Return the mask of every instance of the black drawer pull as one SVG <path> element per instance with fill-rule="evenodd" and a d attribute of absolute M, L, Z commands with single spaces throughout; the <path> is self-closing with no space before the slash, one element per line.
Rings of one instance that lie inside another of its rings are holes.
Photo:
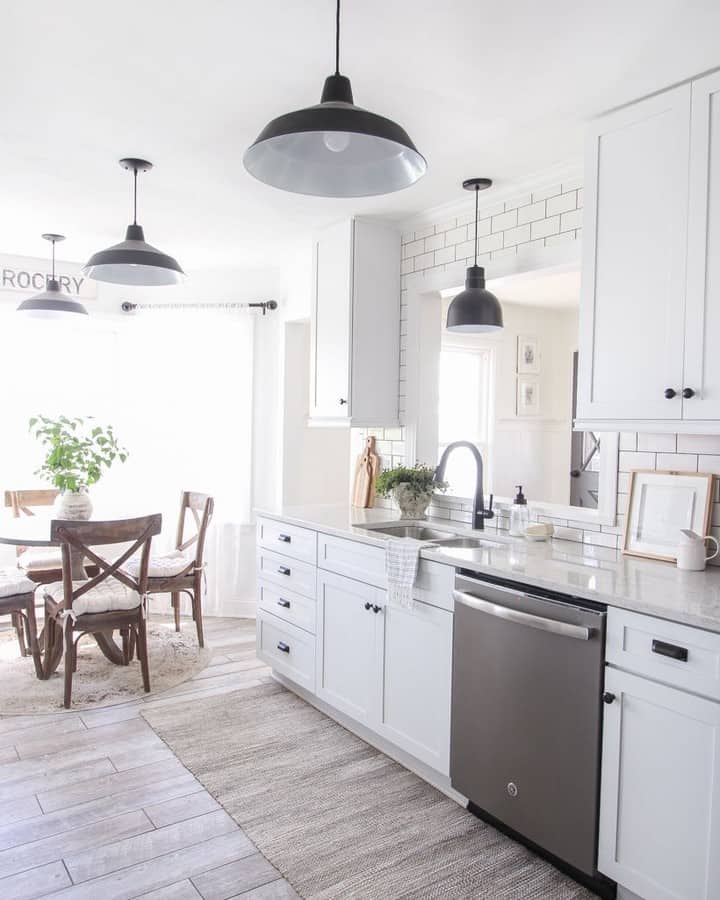
<path fill-rule="evenodd" d="M 291 573 L 291 569 L 285 566 L 279 566 L 277 572 L 278 570 L 278 574 L 289 576 Z"/>
<path fill-rule="evenodd" d="M 281 651 L 281 652 L 288 653 L 290 652 L 290 648 L 288 644 L 282 641 L 279 641 L 277 645 L 277 649 Z"/>
<path fill-rule="evenodd" d="M 374 613 L 376 614 L 382 610 L 382 607 L 376 604 L 372 607 Z"/>
<path fill-rule="evenodd" d="M 373 607 L 373 605 L 369 602 L 365 602 L 364 607 L 365 610 L 368 611 L 372 609 Z"/>
<path fill-rule="evenodd" d="M 688 650 L 683 647 L 653 639 L 652 644 L 652 652 L 660 655 L 684 662 L 688 661 Z"/>
<path fill-rule="evenodd" d="M 285 543 L 291 543 L 291 536 L 289 535 L 283 534 L 279 534 L 278 536 L 278 540 Z"/>
<path fill-rule="evenodd" d="M 277 601 L 277 605 L 284 608 L 289 609 L 291 605 L 290 601 L 287 600 L 283 598 L 279 598 Z"/>
<path fill-rule="evenodd" d="M 609 705 L 613 703 L 616 699 L 616 695 L 610 692 L 605 692 L 602 698 L 604 702 Z"/>

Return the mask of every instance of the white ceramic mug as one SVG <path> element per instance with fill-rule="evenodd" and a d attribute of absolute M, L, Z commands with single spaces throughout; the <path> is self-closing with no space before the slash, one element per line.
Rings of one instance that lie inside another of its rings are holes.
<path fill-rule="evenodd" d="M 704 569 L 707 561 L 717 556 L 720 552 L 720 545 L 716 539 L 710 535 L 703 537 L 690 530 L 682 529 L 677 554 L 677 567 L 682 570 L 699 571 Z M 713 542 L 716 550 L 708 554 L 706 546 L 707 541 Z"/>

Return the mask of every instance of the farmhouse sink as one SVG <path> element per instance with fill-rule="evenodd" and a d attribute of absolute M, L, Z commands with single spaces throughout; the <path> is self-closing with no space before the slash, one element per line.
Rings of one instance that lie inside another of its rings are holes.
<path fill-rule="evenodd" d="M 433 541 L 438 547 L 478 549 L 480 548 L 497 549 L 501 549 L 508 546 L 500 542 L 489 539 L 461 536 L 445 539 Z"/>

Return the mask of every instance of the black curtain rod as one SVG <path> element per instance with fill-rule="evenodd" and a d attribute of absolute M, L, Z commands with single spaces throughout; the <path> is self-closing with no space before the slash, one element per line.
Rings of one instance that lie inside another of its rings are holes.
<path fill-rule="evenodd" d="M 277 309 L 278 305 L 276 301 L 252 302 L 176 303 L 152 304 L 134 303 L 127 301 L 122 301 L 121 308 L 123 312 L 129 313 L 144 309 L 155 310 L 195 310 L 199 309 L 212 310 L 250 309 L 255 308 L 262 309 L 262 316 L 266 315 L 268 310 L 272 311 Z"/>

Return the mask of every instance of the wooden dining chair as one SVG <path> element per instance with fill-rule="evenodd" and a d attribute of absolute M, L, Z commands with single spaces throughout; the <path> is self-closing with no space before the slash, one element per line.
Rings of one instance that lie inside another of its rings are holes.
<path fill-rule="evenodd" d="M 16 546 L 18 568 L 33 581 L 37 583 L 46 583 L 55 581 L 61 578 L 62 563 L 60 550 L 56 547 L 32 547 Z M 31 489 L 27 490 L 6 490 L 4 496 L 4 506 L 11 509 L 14 518 L 35 515 L 34 509 L 52 507 L 59 492 L 55 489 Z"/>
<path fill-rule="evenodd" d="M 17 634 L 21 655 L 32 655 L 37 677 L 43 679 L 43 667 L 37 632 L 35 609 L 35 594 L 36 584 L 16 569 L 0 569 L 0 615 L 10 615 Z"/>
<path fill-rule="evenodd" d="M 57 669 L 64 648 L 64 707 L 70 708 L 73 674 L 77 665 L 77 643 L 84 634 L 109 634 L 118 629 L 122 638 L 124 665 L 130 664 L 133 646 L 137 647 L 145 693 L 150 691 L 149 664 L 147 650 L 146 616 L 147 575 L 152 537 L 160 533 L 162 518 L 160 514 L 136 518 L 104 522 L 54 520 L 51 524 L 51 539 L 61 544 L 63 577 L 61 582 L 41 586 L 45 602 L 45 648 L 44 671 L 46 679 Z M 97 566 L 98 574 L 85 581 L 72 581 L 72 553 L 84 556 Z M 118 557 L 111 561 L 98 554 L 98 547 L 131 543 Z M 138 571 L 135 576 L 126 570 L 125 563 L 136 553 L 140 553 Z"/>
<path fill-rule="evenodd" d="M 176 535 L 175 550 L 166 554 L 151 557 L 148 570 L 147 594 L 170 593 L 176 631 L 180 632 L 180 596 L 184 593 L 190 598 L 192 614 L 196 627 L 199 647 L 204 647 L 204 639 L 202 609 L 202 592 L 204 569 L 204 553 L 207 530 L 213 515 L 214 501 L 210 495 L 185 490 L 181 495 L 180 512 Z M 188 538 L 186 528 L 188 517 L 192 518 L 195 529 Z M 129 563 L 129 571 L 138 573 L 138 560 Z"/>

